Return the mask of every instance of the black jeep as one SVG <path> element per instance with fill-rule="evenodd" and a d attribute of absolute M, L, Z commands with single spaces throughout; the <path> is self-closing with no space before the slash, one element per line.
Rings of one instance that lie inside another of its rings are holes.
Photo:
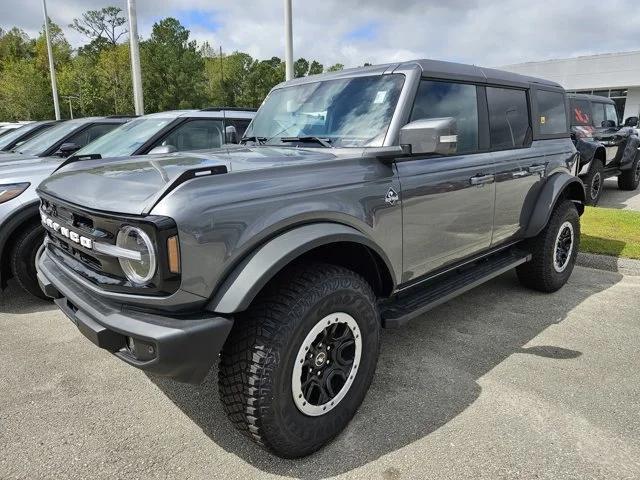
<path fill-rule="evenodd" d="M 572 136 L 581 155 L 579 174 L 584 183 L 587 194 L 587 204 L 596 205 L 601 197 L 604 178 L 617 176 L 619 188 L 623 190 L 635 190 L 640 183 L 640 140 L 636 129 L 638 122 L 637 117 L 630 117 L 620 126 L 614 100 L 599 96 L 580 94 L 570 94 Z"/>

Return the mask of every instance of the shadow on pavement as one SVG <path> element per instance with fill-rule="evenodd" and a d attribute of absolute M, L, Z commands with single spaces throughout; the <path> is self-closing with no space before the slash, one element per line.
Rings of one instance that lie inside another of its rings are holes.
<path fill-rule="evenodd" d="M 549 295 L 529 291 L 518 285 L 514 273 L 509 273 L 450 302 L 414 321 L 403 329 L 384 331 L 377 373 L 368 395 L 355 418 L 339 437 L 319 452 L 300 460 L 283 460 L 263 451 L 233 429 L 225 417 L 218 398 L 215 371 L 211 372 L 203 384 L 197 386 L 181 384 L 157 377 L 149 377 L 173 402 L 215 442 L 227 451 L 268 473 L 305 478 L 320 478 L 348 472 L 427 436 L 460 414 L 479 397 L 481 390 L 478 380 L 511 355 L 535 355 L 563 362 L 579 357 L 582 353 L 559 346 L 525 346 L 547 328 L 564 320 L 569 312 L 591 295 L 609 288 L 622 278 L 620 274 L 599 272 L 577 268 L 569 284 L 559 292 Z"/>
<path fill-rule="evenodd" d="M 25 291 L 14 281 L 10 280 L 7 287 L 4 291 L 0 291 L 0 314 L 4 313 L 9 314 L 27 314 L 48 311 L 57 309 L 54 303 L 33 296 Z"/>
<path fill-rule="evenodd" d="M 603 191 L 600 199 L 598 203 L 599 207 L 607 208 L 640 210 L 640 190 L 630 191 L 620 190 L 618 187 L 616 178 L 612 178 L 605 181 Z"/>

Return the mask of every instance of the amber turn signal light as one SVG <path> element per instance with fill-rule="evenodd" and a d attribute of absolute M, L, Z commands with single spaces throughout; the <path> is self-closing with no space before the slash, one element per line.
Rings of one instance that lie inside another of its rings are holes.
<path fill-rule="evenodd" d="M 172 236 L 167 239 L 168 263 L 169 267 L 169 271 L 176 274 L 180 273 L 180 256 L 178 240 L 178 236 Z"/>

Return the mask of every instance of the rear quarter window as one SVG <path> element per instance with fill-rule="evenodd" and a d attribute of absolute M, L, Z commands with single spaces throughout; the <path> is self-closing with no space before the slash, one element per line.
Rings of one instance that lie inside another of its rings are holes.
<path fill-rule="evenodd" d="M 556 92 L 541 90 L 535 91 L 538 110 L 538 116 L 537 120 L 540 135 L 555 135 L 568 133 L 567 117 L 566 112 L 565 95 L 560 92 Z"/>

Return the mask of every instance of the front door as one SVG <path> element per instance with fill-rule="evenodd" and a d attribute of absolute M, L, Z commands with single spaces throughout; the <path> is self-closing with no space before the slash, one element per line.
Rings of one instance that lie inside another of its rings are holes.
<path fill-rule="evenodd" d="M 410 121 L 426 118 L 454 117 L 457 127 L 457 154 L 450 156 L 415 158 L 397 163 L 402 192 L 403 224 L 403 282 L 409 281 L 486 249 L 490 246 L 493 226 L 495 194 L 494 171 L 490 152 L 480 152 L 478 92 L 482 90 L 474 85 L 440 81 L 422 80 L 417 94 Z"/>
<path fill-rule="evenodd" d="M 607 164 L 615 159 L 619 149 L 625 143 L 626 138 L 619 136 L 618 132 L 620 128 L 618 124 L 617 112 L 614 104 L 597 102 L 592 103 L 595 132 L 594 137 L 604 145 L 606 150 L 606 162 Z"/>

